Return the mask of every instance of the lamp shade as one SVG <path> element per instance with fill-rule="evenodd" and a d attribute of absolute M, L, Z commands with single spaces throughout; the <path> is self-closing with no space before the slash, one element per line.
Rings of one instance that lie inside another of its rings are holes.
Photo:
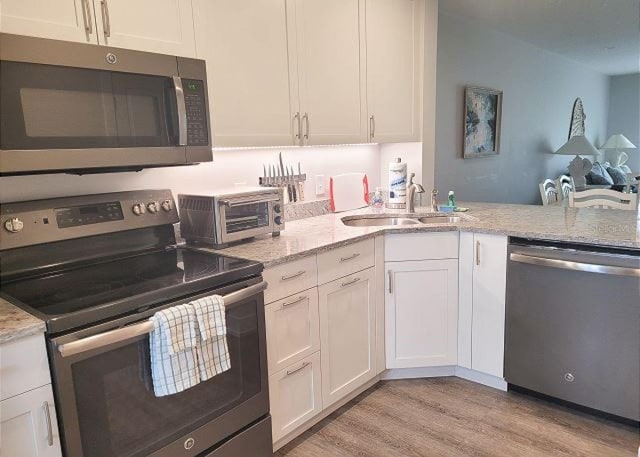
<path fill-rule="evenodd" d="M 598 156 L 599 154 L 598 150 L 593 146 L 591 142 L 581 135 L 577 135 L 572 137 L 560 148 L 554 154 L 565 155 L 585 155 Z"/>
<path fill-rule="evenodd" d="M 610 136 L 608 140 L 602 145 L 601 149 L 609 150 L 632 149 L 636 149 L 636 146 L 622 134 L 615 134 Z"/>

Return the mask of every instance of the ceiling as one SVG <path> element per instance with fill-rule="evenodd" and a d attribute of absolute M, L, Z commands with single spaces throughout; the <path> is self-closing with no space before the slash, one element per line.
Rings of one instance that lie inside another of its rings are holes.
<path fill-rule="evenodd" d="M 612 75 L 640 72 L 640 0 L 440 0 L 439 5 L 441 11 L 451 15 L 466 17 L 492 28 L 514 36 L 533 45 L 564 56 L 605 74 Z"/>

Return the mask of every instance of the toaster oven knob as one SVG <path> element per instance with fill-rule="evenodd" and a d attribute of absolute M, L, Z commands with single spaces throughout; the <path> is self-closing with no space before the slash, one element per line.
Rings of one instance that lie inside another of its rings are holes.
<path fill-rule="evenodd" d="M 275 224 L 280 225 L 282 224 L 282 217 L 280 216 L 276 216 L 274 219 Z"/>
<path fill-rule="evenodd" d="M 12 233 L 16 233 L 21 231 L 24 227 L 24 224 L 22 220 L 18 218 L 10 218 L 12 219 L 8 219 L 4 222 L 4 226 L 6 230 Z"/>
<path fill-rule="evenodd" d="M 154 214 L 158 212 L 160 208 L 160 206 L 158 202 L 157 201 L 153 201 L 153 202 L 148 203 L 147 207 L 150 213 Z"/>
<path fill-rule="evenodd" d="M 173 208 L 173 204 L 171 200 L 164 200 L 161 205 L 162 209 L 167 212 L 171 211 Z"/>
<path fill-rule="evenodd" d="M 134 204 L 132 208 L 132 212 L 136 215 L 139 216 L 145 213 L 146 212 L 146 208 L 144 204 L 142 203 L 136 203 L 138 204 Z"/>
<path fill-rule="evenodd" d="M 280 213 L 281 212 L 281 208 L 280 204 L 275 204 L 273 208 L 276 213 Z"/>

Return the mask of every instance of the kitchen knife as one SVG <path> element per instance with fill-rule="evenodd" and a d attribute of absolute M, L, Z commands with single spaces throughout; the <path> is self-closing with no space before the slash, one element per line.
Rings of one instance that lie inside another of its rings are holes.
<path fill-rule="evenodd" d="M 299 201 L 304 201 L 304 182 L 302 179 L 301 165 L 299 161 L 298 164 L 298 184 L 299 188 L 298 189 L 298 193 Z"/>
<path fill-rule="evenodd" d="M 278 166 L 276 164 L 274 167 L 274 173 L 276 176 L 276 185 L 282 189 L 283 189 L 283 201 L 285 204 L 290 202 L 290 194 L 288 190 L 288 186 L 284 183 L 284 178 L 281 174 Z"/>
<path fill-rule="evenodd" d="M 266 166 L 267 165 L 263 164 L 263 174 L 262 185 L 268 185 L 267 178 L 267 171 Z"/>
<path fill-rule="evenodd" d="M 293 179 L 294 173 L 293 168 L 291 165 L 288 170 L 288 178 L 292 192 L 293 201 L 296 202 L 298 201 L 296 185 L 294 178 Z"/>
<path fill-rule="evenodd" d="M 285 174 L 285 169 L 283 163 L 282 152 L 280 152 L 279 155 L 280 170 L 281 170 L 282 176 L 284 179 L 286 172 Z"/>
<path fill-rule="evenodd" d="M 289 176 L 288 169 L 284 168 L 285 172 L 284 180 L 287 190 L 289 198 L 289 202 L 295 202 L 295 200 L 292 186 L 290 184 L 290 180 Z"/>

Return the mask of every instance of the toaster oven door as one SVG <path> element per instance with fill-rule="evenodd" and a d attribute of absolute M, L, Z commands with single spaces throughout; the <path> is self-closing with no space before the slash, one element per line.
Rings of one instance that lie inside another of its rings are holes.
<path fill-rule="evenodd" d="M 279 199 L 278 196 L 273 195 L 265 196 L 253 195 L 255 196 L 246 196 L 220 199 L 218 205 L 220 239 L 223 244 L 251 237 L 273 232 L 274 222 L 274 206 Z"/>

